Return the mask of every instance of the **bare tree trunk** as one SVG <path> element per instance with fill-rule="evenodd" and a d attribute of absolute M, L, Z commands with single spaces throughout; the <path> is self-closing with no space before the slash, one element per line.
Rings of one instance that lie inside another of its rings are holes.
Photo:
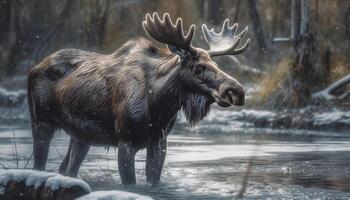
<path fill-rule="evenodd" d="M 0 25 L 1 29 L 0 34 L 0 76 L 3 72 L 7 71 L 8 57 L 8 51 L 4 51 L 8 49 L 9 36 L 11 20 L 11 12 L 12 8 L 11 7 L 13 3 L 12 1 L 8 0 L 4 0 L 0 5 Z"/>
<path fill-rule="evenodd" d="M 9 3 L 11 3 L 10 8 L 11 8 L 10 21 L 8 36 L 8 44 L 9 42 L 8 48 L 8 52 L 5 66 L 7 74 L 12 74 L 15 70 L 16 65 L 15 60 L 16 53 L 18 49 L 18 41 L 17 43 L 18 37 L 18 4 L 17 0 L 14 0 Z"/>
<path fill-rule="evenodd" d="M 240 8 L 241 1 L 240 0 L 236 0 L 235 10 L 234 17 L 234 22 L 237 22 L 238 20 Z"/>
<path fill-rule="evenodd" d="M 313 68 L 312 55 L 314 51 L 313 36 L 310 30 L 310 13 L 309 0 L 294 0 L 293 8 L 298 9 L 298 3 L 300 3 L 300 21 L 295 21 L 294 28 L 296 30 L 293 30 L 294 34 L 293 36 L 295 40 L 294 44 L 295 58 L 292 69 L 292 74 L 291 72 L 293 83 L 292 85 L 293 89 L 293 93 L 292 106 L 295 107 L 303 106 L 307 103 L 311 96 L 309 88 L 313 83 L 309 80 L 312 80 L 312 74 Z M 300 33 L 297 37 L 297 28 L 300 27 Z M 296 10 L 292 12 L 298 13 L 298 11 Z M 300 26 L 296 25 L 300 24 Z M 294 17 L 298 18 L 297 16 Z"/>
<path fill-rule="evenodd" d="M 10 25 L 9 23 L 11 18 L 11 6 L 13 1 L 9 0 L 4 0 L 0 5 L 0 25 L 2 32 L 1 30 L 0 34 L 7 33 L 9 31 Z"/>
<path fill-rule="evenodd" d="M 88 21 L 88 29 L 89 29 L 87 37 L 87 45 L 90 46 L 94 46 L 101 47 L 103 42 L 103 37 L 104 37 L 109 10 L 110 0 L 106 0 L 102 1 L 98 0 L 93 0 L 95 1 L 90 1 L 90 6 L 89 4 L 90 9 Z"/>
<path fill-rule="evenodd" d="M 106 0 L 106 2 L 102 13 L 99 20 L 99 26 L 98 37 L 99 35 L 98 46 L 100 47 L 102 46 L 103 40 L 106 30 L 106 26 L 109 12 L 110 0 Z"/>
<path fill-rule="evenodd" d="M 50 31 L 48 31 L 46 35 L 43 37 L 42 38 L 36 46 L 33 52 L 32 57 L 33 60 L 37 60 L 40 56 L 39 55 L 41 51 L 45 46 L 46 45 L 48 45 L 48 41 L 56 34 L 60 32 L 63 28 L 66 22 L 66 20 L 70 14 L 73 9 L 72 9 L 75 2 L 75 0 L 67 0 L 64 8 L 60 14 L 56 22 L 52 27 Z"/>
<path fill-rule="evenodd" d="M 291 36 L 293 49 L 296 50 L 297 46 L 298 43 L 297 43 L 300 33 L 301 14 L 301 7 L 300 0 L 294 0 L 292 1 L 291 16 L 291 21 L 292 19 L 291 26 Z"/>
<path fill-rule="evenodd" d="M 344 12 L 343 22 L 345 29 L 345 33 L 347 38 L 350 39 L 350 3 L 348 2 L 347 1 L 347 5 L 345 13 Z"/>
<path fill-rule="evenodd" d="M 302 36 L 306 34 L 310 31 L 310 7 L 309 0 L 301 0 L 301 23 L 300 30 L 301 36 Z"/>
<path fill-rule="evenodd" d="M 218 25 L 222 23 L 223 19 L 223 13 L 224 15 L 223 8 L 223 0 L 206 0 L 204 3 L 204 5 L 205 19 L 210 23 L 214 25 Z"/>
<path fill-rule="evenodd" d="M 247 1 L 249 9 L 249 14 L 252 21 L 253 27 L 254 32 L 256 37 L 257 43 L 261 51 L 265 52 L 267 47 L 266 41 L 262 28 L 262 26 L 259 13 L 258 14 L 257 1 L 253 0 L 249 0 Z"/>

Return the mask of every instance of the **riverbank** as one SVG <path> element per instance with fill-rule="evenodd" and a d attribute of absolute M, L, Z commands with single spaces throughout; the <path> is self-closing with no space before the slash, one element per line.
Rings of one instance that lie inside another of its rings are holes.
<path fill-rule="evenodd" d="M 293 131 L 288 134 L 279 133 L 276 129 L 276 138 L 266 137 L 261 137 L 257 140 L 245 137 L 248 134 L 244 132 L 234 135 L 214 134 L 208 134 L 197 132 L 176 132 L 169 136 L 167 156 L 162 176 L 162 183 L 156 187 L 152 187 L 145 182 L 145 164 L 146 150 L 141 150 L 136 157 L 136 171 L 138 184 L 134 187 L 124 188 L 121 183 L 117 166 L 116 152 L 114 148 L 106 149 L 102 147 L 92 147 L 82 165 L 79 176 L 89 184 L 93 190 L 122 190 L 150 196 L 156 199 L 209 199 L 214 200 L 233 199 L 242 186 L 242 181 L 247 169 L 247 163 L 252 161 L 252 167 L 248 181 L 245 199 L 286 199 L 290 198 L 301 199 L 348 199 L 350 184 L 350 136 L 346 137 L 335 136 L 338 133 L 318 131 L 313 133 L 318 136 L 308 135 L 306 131 Z M 32 150 L 31 130 L 14 130 L 16 137 L 17 153 L 19 160 L 19 167 L 23 168 L 29 159 L 28 167 L 32 167 L 32 161 L 30 157 Z M 65 133 L 59 132 L 53 140 L 50 150 L 47 169 L 56 173 L 67 148 L 68 138 Z M 9 129 L 0 131 L 0 159 L 7 167 L 16 168 L 13 138 L 13 132 Z M 287 141 L 285 137 L 292 138 Z M 264 136 L 260 131 L 259 135 Z"/>

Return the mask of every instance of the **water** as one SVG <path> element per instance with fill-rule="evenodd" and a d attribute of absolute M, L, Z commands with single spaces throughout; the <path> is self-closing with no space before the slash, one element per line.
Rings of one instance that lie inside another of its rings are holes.
<path fill-rule="evenodd" d="M 156 199 L 233 199 L 242 186 L 242 180 L 247 171 L 247 163 L 252 161 L 252 168 L 244 196 L 245 199 L 350 199 L 350 137 L 346 133 L 285 130 L 256 129 L 228 131 L 224 133 L 219 130 L 217 135 L 213 125 L 209 132 L 205 125 L 190 131 L 187 127 L 178 127 L 170 137 L 168 142 L 169 146 L 161 184 L 154 188 L 145 182 L 145 151 L 140 151 L 137 155 L 136 162 L 137 186 L 125 188 L 121 184 L 116 163 L 116 152 L 114 148 L 107 149 L 99 147 L 93 147 L 90 151 L 81 168 L 79 176 L 91 185 L 94 190 L 100 190 L 119 189 L 148 195 Z M 2 166 L 16 168 L 15 154 L 16 150 L 18 155 L 18 168 L 31 167 L 32 142 L 30 130 L 26 129 L 14 130 L 17 149 L 14 148 L 13 133 L 10 128 L 0 128 L 0 157 Z M 55 135 L 52 143 L 47 167 L 49 171 L 57 171 L 68 144 L 68 138 L 63 131 Z"/>

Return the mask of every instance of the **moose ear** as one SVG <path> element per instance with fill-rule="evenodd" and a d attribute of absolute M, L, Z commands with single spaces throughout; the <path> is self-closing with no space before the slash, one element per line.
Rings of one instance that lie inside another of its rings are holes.
<path fill-rule="evenodd" d="M 166 45 L 169 50 L 173 53 L 177 55 L 179 55 L 180 59 L 182 60 L 187 57 L 190 53 L 187 51 L 180 48 L 176 47 L 172 45 L 168 45 L 168 44 Z"/>

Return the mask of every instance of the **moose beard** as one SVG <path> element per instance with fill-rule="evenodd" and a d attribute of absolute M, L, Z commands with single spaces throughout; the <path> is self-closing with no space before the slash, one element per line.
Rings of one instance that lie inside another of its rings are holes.
<path fill-rule="evenodd" d="M 192 127 L 194 126 L 207 115 L 210 110 L 210 105 L 211 103 L 209 99 L 205 96 L 200 94 L 188 93 L 186 97 L 183 99 L 182 106 L 186 119 L 190 124 Z"/>

